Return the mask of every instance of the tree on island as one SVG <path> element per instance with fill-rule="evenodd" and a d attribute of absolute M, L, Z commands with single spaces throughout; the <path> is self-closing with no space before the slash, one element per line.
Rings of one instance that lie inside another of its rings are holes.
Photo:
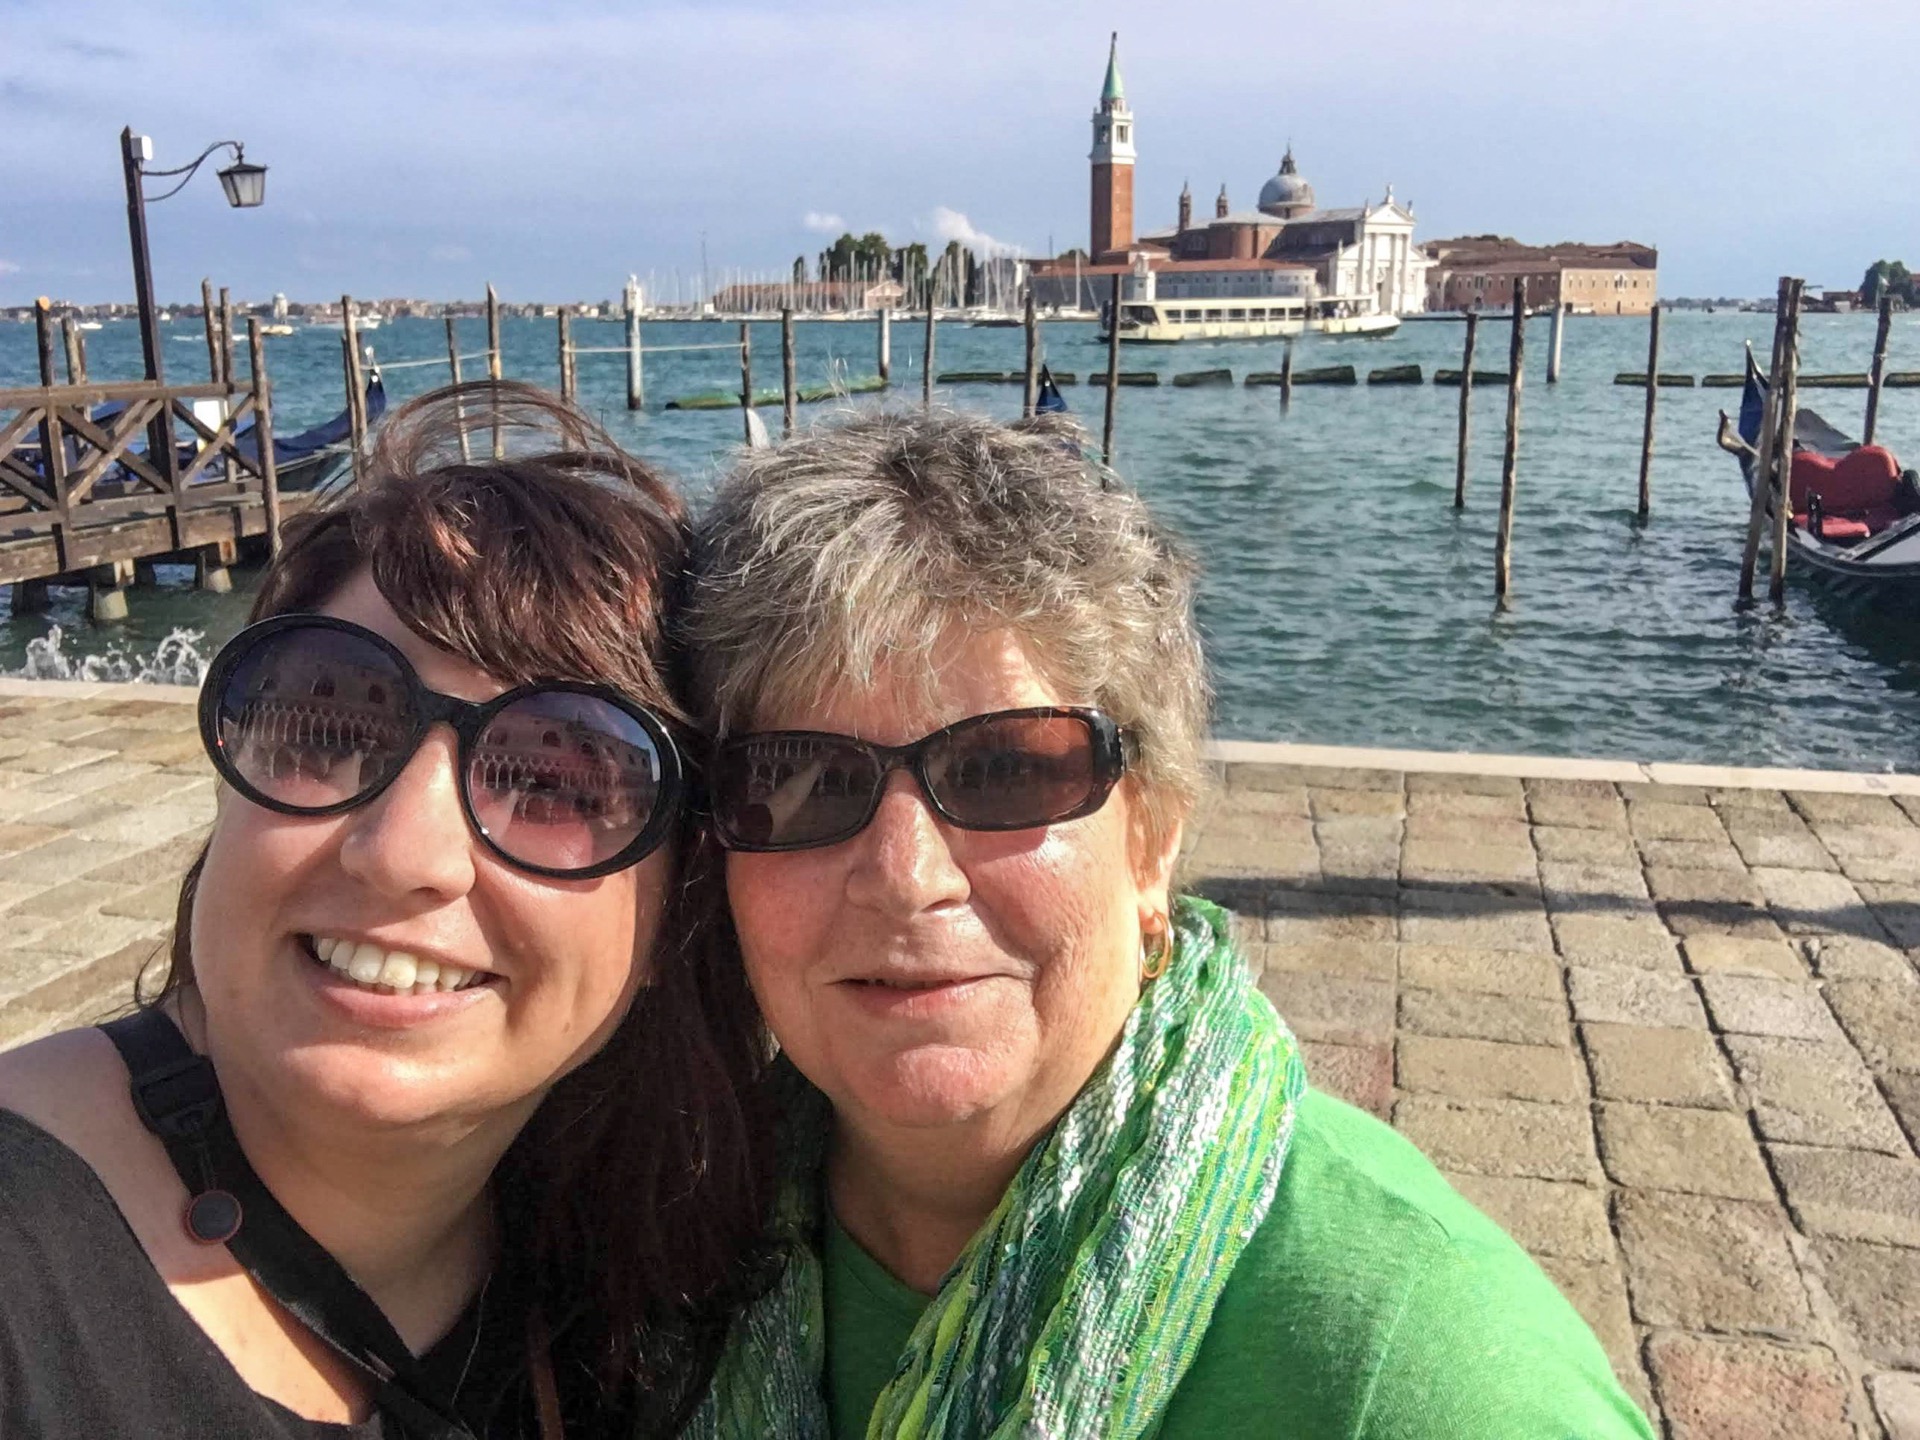
<path fill-rule="evenodd" d="M 1867 270 L 1860 287 L 1863 305 L 1878 306 L 1883 295 L 1891 295 L 1897 303 L 1911 307 L 1920 303 L 1915 277 L 1901 261 L 1875 261 Z"/>

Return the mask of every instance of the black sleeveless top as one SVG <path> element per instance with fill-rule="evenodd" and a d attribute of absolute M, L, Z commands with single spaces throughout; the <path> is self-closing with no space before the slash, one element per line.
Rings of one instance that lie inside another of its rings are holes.
<path fill-rule="evenodd" d="M 274 1440 L 381 1440 L 395 1433 L 378 1415 L 356 1425 L 312 1421 L 253 1391 L 171 1294 L 100 1180 L 81 1157 L 45 1131 L 13 1112 L 0 1109 L 0 1435 L 9 1440 L 99 1440 L 103 1437 L 270 1437 Z M 482 1295 L 421 1361 L 444 1380 L 475 1435 L 519 1439 L 538 1433 L 524 1368 L 525 1301 L 506 1264 Z"/>

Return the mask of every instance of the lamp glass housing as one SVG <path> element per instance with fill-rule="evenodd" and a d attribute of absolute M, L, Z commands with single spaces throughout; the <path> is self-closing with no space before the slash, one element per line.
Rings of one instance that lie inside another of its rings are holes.
<path fill-rule="evenodd" d="M 258 206 L 263 203 L 266 167 L 241 160 L 217 173 L 230 205 L 236 208 L 248 208 Z"/>

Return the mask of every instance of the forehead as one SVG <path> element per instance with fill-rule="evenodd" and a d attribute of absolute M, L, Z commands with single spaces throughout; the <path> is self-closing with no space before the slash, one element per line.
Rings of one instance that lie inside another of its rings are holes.
<path fill-rule="evenodd" d="M 375 584 L 370 571 L 364 567 L 356 572 L 319 607 L 320 613 L 355 623 L 383 637 L 398 648 L 428 688 L 466 700 L 485 701 L 512 688 L 469 660 L 433 645 L 407 626 Z"/>
<path fill-rule="evenodd" d="M 884 744 L 904 744 L 966 717 L 992 711 L 1048 705 L 1084 703 L 1080 697 L 1061 694 L 1039 667 L 1017 633 L 1007 629 L 972 631 L 951 629 L 931 653 L 895 654 L 877 667 L 871 687 L 837 686 L 816 702 L 776 704 L 757 718 L 756 728 L 817 730 L 850 735 Z"/>

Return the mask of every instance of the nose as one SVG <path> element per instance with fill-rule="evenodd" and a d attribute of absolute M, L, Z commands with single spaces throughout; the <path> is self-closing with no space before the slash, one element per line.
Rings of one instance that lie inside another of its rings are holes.
<path fill-rule="evenodd" d="M 912 774 L 898 769 L 890 775 L 871 823 L 848 843 L 856 848 L 846 883 L 847 900 L 903 920 L 928 909 L 965 901 L 971 892 L 967 876 L 952 854 L 947 830 L 932 811 Z"/>
<path fill-rule="evenodd" d="M 341 868 L 377 892 L 397 898 L 415 896 L 445 900 L 465 894 L 474 882 L 473 836 L 459 796 L 457 741 L 450 727 L 436 725 L 391 784 L 377 798 L 347 816 L 347 829 L 339 851 Z"/>

